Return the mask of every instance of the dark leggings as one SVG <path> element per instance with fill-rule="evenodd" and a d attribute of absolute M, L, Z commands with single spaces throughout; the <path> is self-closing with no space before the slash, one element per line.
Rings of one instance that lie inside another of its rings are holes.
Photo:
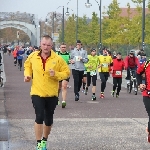
<path fill-rule="evenodd" d="M 78 94 L 82 85 L 82 82 L 84 71 L 80 71 L 78 70 L 72 69 L 72 71 L 74 82 L 74 91 L 75 95 L 79 95 Z"/>
<path fill-rule="evenodd" d="M 100 72 L 99 75 L 100 75 L 101 83 L 101 92 L 105 92 L 104 91 L 106 87 L 106 83 L 108 79 L 109 75 L 109 72 Z"/>
<path fill-rule="evenodd" d="M 117 93 L 115 94 L 119 95 L 121 88 L 122 80 L 121 76 L 120 78 L 118 77 L 113 77 L 113 91 L 115 91 L 117 87 Z"/>
<path fill-rule="evenodd" d="M 90 74 L 90 72 L 87 72 L 87 87 L 89 87 L 91 83 L 91 79 L 92 77 L 92 85 L 95 86 L 96 86 L 97 74 L 92 76 Z"/>
<path fill-rule="evenodd" d="M 58 102 L 58 98 L 56 97 L 41 97 L 36 95 L 32 95 L 31 99 L 32 97 L 32 100 L 33 106 L 35 110 L 36 117 L 35 122 L 38 124 L 43 124 L 44 121 L 46 126 L 51 126 L 53 123 L 53 117 L 54 111 Z"/>
<path fill-rule="evenodd" d="M 14 57 L 14 63 L 16 66 L 17 62 L 17 57 Z"/>
<path fill-rule="evenodd" d="M 18 65 L 21 69 L 22 67 L 22 62 L 23 60 L 22 59 L 18 59 Z"/>
<path fill-rule="evenodd" d="M 148 125 L 148 130 L 150 134 L 150 97 L 146 96 L 143 96 L 143 100 L 147 113 L 149 118 Z"/>

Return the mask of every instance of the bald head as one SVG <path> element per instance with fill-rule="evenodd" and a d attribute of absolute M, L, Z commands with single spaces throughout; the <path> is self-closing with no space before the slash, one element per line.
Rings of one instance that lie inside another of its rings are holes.
<path fill-rule="evenodd" d="M 46 54 L 50 53 L 51 49 L 53 45 L 53 43 L 52 38 L 48 35 L 46 35 L 42 37 L 41 42 L 41 48 L 42 52 Z"/>

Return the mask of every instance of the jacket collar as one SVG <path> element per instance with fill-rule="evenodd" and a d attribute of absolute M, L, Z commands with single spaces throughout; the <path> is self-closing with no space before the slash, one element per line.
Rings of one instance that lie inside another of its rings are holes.
<path fill-rule="evenodd" d="M 54 58 L 55 57 L 55 53 L 51 48 L 50 54 L 48 58 Z M 42 50 L 40 50 L 37 55 L 39 58 L 41 55 Z"/>

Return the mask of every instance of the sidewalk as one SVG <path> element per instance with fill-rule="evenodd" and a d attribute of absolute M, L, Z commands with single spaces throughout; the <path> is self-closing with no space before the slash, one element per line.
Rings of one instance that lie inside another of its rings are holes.
<path fill-rule="evenodd" d="M 5 105 L 5 99 L 4 88 L 2 87 L 0 87 L 0 150 L 7 150 L 8 148 L 8 143 L 9 139 L 8 134 L 8 129 L 9 131 L 8 126 L 7 115 Z M 2 69 L 3 73 L 2 71 L 2 76 L 4 80 L 5 83 L 6 81 L 5 73 L 4 69 L 3 56 L 2 52 L 1 51 L 2 61 Z"/>

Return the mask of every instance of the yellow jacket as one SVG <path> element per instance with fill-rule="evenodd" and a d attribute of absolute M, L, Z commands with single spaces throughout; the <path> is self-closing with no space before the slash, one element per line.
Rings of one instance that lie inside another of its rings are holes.
<path fill-rule="evenodd" d="M 47 97 L 58 96 L 58 85 L 59 81 L 68 78 L 70 75 L 70 71 L 69 67 L 65 61 L 52 50 L 51 51 L 51 56 L 46 60 L 45 69 L 44 71 L 43 66 L 42 60 L 40 56 L 40 52 L 38 51 L 31 53 L 27 59 L 24 64 L 24 76 L 28 76 L 32 77 L 32 83 L 30 95 L 37 95 L 41 97 Z M 51 77 L 49 71 L 51 69 L 53 69 L 55 72 L 55 76 Z"/>
<path fill-rule="evenodd" d="M 100 55 L 99 57 L 98 55 L 99 61 L 99 63 L 101 67 L 99 69 L 98 67 L 98 72 L 109 72 L 110 70 L 110 65 L 113 61 L 111 57 L 112 56 L 106 56 Z"/>

